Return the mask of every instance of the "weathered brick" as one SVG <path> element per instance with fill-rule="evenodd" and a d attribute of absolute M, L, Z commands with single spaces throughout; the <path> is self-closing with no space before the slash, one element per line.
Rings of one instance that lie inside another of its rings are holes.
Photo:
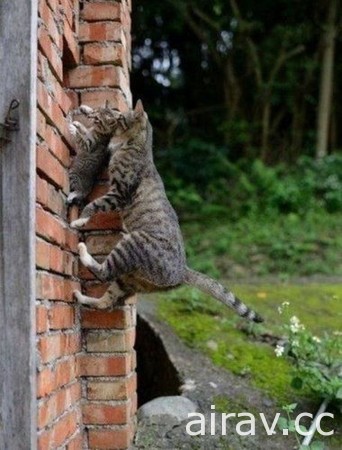
<path fill-rule="evenodd" d="M 85 64 L 94 64 L 92 65 L 101 64 L 114 64 L 122 66 L 124 65 L 125 54 L 125 50 L 122 45 L 114 45 L 106 43 L 91 43 L 84 45 L 83 60 Z"/>
<path fill-rule="evenodd" d="M 51 39 L 50 35 L 45 28 L 41 26 L 38 32 L 38 41 L 39 47 L 42 51 L 46 57 L 50 65 L 58 80 L 62 81 L 63 77 L 63 72 L 62 59 L 58 54 L 55 46 Z"/>
<path fill-rule="evenodd" d="M 116 308 L 111 311 L 107 311 L 84 309 L 81 310 L 81 323 L 83 328 L 88 329 L 124 329 L 133 326 L 134 322 L 130 308 Z"/>
<path fill-rule="evenodd" d="M 79 31 L 79 40 L 83 43 L 87 42 L 102 41 L 110 41 L 121 42 L 123 39 L 123 33 L 121 25 L 117 23 L 113 22 L 93 22 L 89 23 L 85 22 L 80 24 Z"/>
<path fill-rule="evenodd" d="M 111 332 L 89 332 L 86 337 L 86 348 L 88 352 L 128 352 L 133 348 L 135 340 L 135 328 L 131 329 L 127 329 L 123 331 Z"/>
<path fill-rule="evenodd" d="M 68 191 L 68 177 L 67 172 L 61 164 L 49 151 L 45 146 L 41 145 L 37 145 L 36 156 L 37 165 L 37 169 L 46 176 L 46 178 L 56 186 L 62 189 L 66 192 Z"/>
<path fill-rule="evenodd" d="M 42 333 L 47 331 L 48 329 L 48 311 L 46 307 L 46 306 L 41 305 L 37 305 L 36 308 L 36 332 L 38 333 Z"/>
<path fill-rule="evenodd" d="M 82 410 L 83 422 L 85 424 L 108 425 L 115 425 L 126 424 L 130 416 L 131 404 L 127 402 L 119 405 L 109 405 L 105 404 L 89 403 L 84 405 Z"/>
<path fill-rule="evenodd" d="M 103 255 L 107 256 L 115 246 L 120 240 L 122 236 L 118 233 L 114 233 L 106 235 L 91 235 L 86 238 L 86 243 L 89 253 L 96 255 Z M 118 226 L 121 223 L 117 221 Z"/>
<path fill-rule="evenodd" d="M 78 369 L 75 356 L 70 356 L 68 359 L 58 362 L 53 367 L 48 367 L 43 369 L 38 373 L 37 380 L 37 397 L 41 398 L 50 394 L 57 389 L 69 383 L 74 380 L 78 374 Z"/>
<path fill-rule="evenodd" d="M 89 105 L 94 108 L 100 107 L 105 105 L 108 100 L 109 106 L 114 107 L 123 112 L 128 110 L 129 107 L 125 97 L 120 89 L 104 89 L 102 90 L 95 90 L 83 92 L 81 94 L 81 104 Z"/>
<path fill-rule="evenodd" d="M 79 365 L 79 372 L 81 376 L 118 376 L 127 375 L 132 372 L 132 356 L 128 354 L 124 354 L 125 355 L 106 356 L 84 355 L 80 355 L 78 359 Z"/>
<path fill-rule="evenodd" d="M 37 424 L 39 429 L 43 428 L 49 424 L 54 420 L 61 415 L 68 409 L 81 399 L 81 387 L 80 383 L 74 383 L 73 385 L 66 387 L 52 395 L 46 399 L 41 400 L 38 404 L 38 417 Z"/>
<path fill-rule="evenodd" d="M 121 4 L 117 2 L 110 2 L 106 2 L 90 3 L 86 3 L 81 13 L 81 18 L 86 21 L 90 22 L 93 21 L 115 20 L 119 20 L 120 16 Z"/>
<path fill-rule="evenodd" d="M 91 88 L 104 86 L 107 87 L 119 87 L 123 83 L 124 75 L 121 67 L 109 65 L 97 66 L 85 66 L 79 66 L 69 71 L 65 78 L 66 85 L 71 88 Z"/>
<path fill-rule="evenodd" d="M 41 299 L 56 300 L 68 302 L 73 302 L 73 291 L 76 289 L 80 290 L 80 285 L 78 282 L 45 272 L 38 271 L 36 276 L 37 294 L 37 298 Z"/>
<path fill-rule="evenodd" d="M 38 435 L 38 450 L 43 450 L 56 448 L 62 445 L 64 441 L 76 431 L 78 423 L 78 419 L 77 414 L 74 410 L 61 418 L 55 423 L 51 429 L 44 431 Z"/>
<path fill-rule="evenodd" d="M 72 328 L 75 323 L 75 310 L 72 306 L 62 303 L 58 303 L 51 306 L 48 312 L 49 321 L 50 325 L 50 329 L 56 330 L 61 329 Z"/>
<path fill-rule="evenodd" d="M 121 400 L 130 398 L 136 390 L 137 386 L 137 377 L 135 373 L 132 373 L 129 377 L 114 379 L 110 381 L 89 381 L 87 384 L 87 398 L 90 400 Z"/>
<path fill-rule="evenodd" d="M 40 337 L 38 341 L 38 350 L 40 354 L 40 359 L 43 364 L 50 362 L 63 356 L 74 354 L 81 350 L 81 343 L 79 334 L 63 334 L 59 333 L 57 334 L 49 335 Z"/>
<path fill-rule="evenodd" d="M 112 449 L 113 450 L 120 449 L 124 449 L 128 448 L 130 444 L 133 437 L 134 431 L 133 425 L 128 425 L 116 430 L 104 429 L 102 430 L 92 429 L 88 431 L 89 435 L 89 449 L 92 450 Z"/>

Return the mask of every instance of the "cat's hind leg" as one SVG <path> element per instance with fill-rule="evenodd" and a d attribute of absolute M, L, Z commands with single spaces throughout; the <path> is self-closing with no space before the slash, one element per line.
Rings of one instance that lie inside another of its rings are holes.
<path fill-rule="evenodd" d="M 142 264 L 142 255 L 141 248 L 138 244 L 138 233 L 126 233 L 114 248 L 102 264 L 98 263 L 88 252 L 85 243 L 79 243 L 78 248 L 80 257 L 82 264 L 86 267 L 99 279 L 103 281 L 111 281 L 116 280 L 125 274 L 133 272 L 139 269 Z"/>
<path fill-rule="evenodd" d="M 117 301 L 123 298 L 127 297 L 127 292 L 121 289 L 117 282 L 113 282 L 109 287 L 105 293 L 101 298 L 97 298 L 91 297 L 84 295 L 78 290 L 74 291 L 74 295 L 78 302 L 84 305 L 90 306 L 99 309 L 106 309 L 117 303 Z"/>

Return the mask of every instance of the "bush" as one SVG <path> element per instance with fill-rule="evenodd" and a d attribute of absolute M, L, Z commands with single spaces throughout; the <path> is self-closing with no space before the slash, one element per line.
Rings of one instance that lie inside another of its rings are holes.
<path fill-rule="evenodd" d="M 292 166 L 280 165 L 272 167 L 266 166 L 261 160 L 241 160 L 234 164 L 229 161 L 229 149 L 215 146 L 193 138 L 184 147 L 175 147 L 160 155 L 158 159 L 159 167 L 164 179 L 169 196 L 180 215 L 184 218 L 195 215 L 219 215 L 228 208 L 233 219 L 248 214 L 265 214 L 269 215 L 294 213 L 302 215 L 310 210 L 323 209 L 330 213 L 342 210 L 342 155 L 332 155 L 318 161 L 308 157 L 300 158 L 296 164 Z"/>

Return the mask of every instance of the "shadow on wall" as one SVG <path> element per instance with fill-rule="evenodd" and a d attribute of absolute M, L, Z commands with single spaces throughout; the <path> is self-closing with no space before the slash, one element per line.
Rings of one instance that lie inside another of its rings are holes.
<path fill-rule="evenodd" d="M 161 339 L 145 319 L 138 315 L 137 324 L 137 337 L 136 341 L 137 361 L 138 389 L 138 398 L 139 406 L 157 397 L 166 396 L 179 395 L 180 391 L 181 381 L 178 373 L 171 361 Z"/>

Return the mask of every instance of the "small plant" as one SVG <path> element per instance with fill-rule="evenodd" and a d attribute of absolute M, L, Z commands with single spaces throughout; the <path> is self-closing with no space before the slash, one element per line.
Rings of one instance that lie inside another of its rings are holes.
<path fill-rule="evenodd" d="M 289 358 L 293 364 L 293 376 L 291 384 L 295 389 L 309 388 L 323 403 L 319 411 L 323 413 L 328 404 L 341 402 L 342 398 L 342 333 L 338 331 L 331 334 L 326 333 L 321 337 L 313 335 L 300 321 L 297 316 L 291 316 L 288 321 L 283 327 L 287 336 L 283 343 L 277 344 L 275 351 L 276 356 L 280 357 L 284 356 Z M 279 418 L 278 426 L 282 429 L 286 428 L 290 431 L 296 432 L 295 421 L 291 419 L 291 414 L 297 406 L 295 403 L 282 407 L 288 416 Z M 306 449 L 315 450 L 323 449 L 324 445 L 319 440 L 310 444 L 310 441 L 315 431 L 315 419 L 313 423 L 309 430 L 309 435 L 300 446 L 298 435 L 296 435 L 300 450 Z M 280 314 L 290 315 L 288 313 L 289 302 L 284 302 L 278 309 Z M 304 431 L 307 431 L 305 427 L 301 426 Z"/>
<path fill-rule="evenodd" d="M 276 346 L 275 352 L 278 357 L 284 355 L 290 358 L 294 367 L 294 375 L 292 381 L 292 386 L 297 389 L 307 387 L 321 399 L 329 398 L 331 402 L 342 400 L 342 332 L 336 331 L 331 334 L 325 333 L 321 338 L 314 335 L 308 330 L 305 327 L 296 316 L 291 316 L 288 322 L 283 327 L 287 335 L 285 342 Z M 279 310 L 280 313 L 284 313 L 290 305 L 283 303 Z"/>
<path fill-rule="evenodd" d="M 298 450 L 324 450 L 324 443 L 321 441 L 315 441 L 311 442 L 310 446 L 304 445 L 301 444 L 297 431 L 296 426 L 295 420 L 292 418 L 292 414 L 298 405 L 295 403 L 293 404 L 286 405 L 282 407 L 283 411 L 286 413 L 286 417 L 283 416 L 279 417 L 277 425 L 281 431 L 286 430 L 293 432 L 297 441 L 298 445 Z M 303 425 L 299 425 L 300 431 L 307 432 L 307 428 Z"/>

